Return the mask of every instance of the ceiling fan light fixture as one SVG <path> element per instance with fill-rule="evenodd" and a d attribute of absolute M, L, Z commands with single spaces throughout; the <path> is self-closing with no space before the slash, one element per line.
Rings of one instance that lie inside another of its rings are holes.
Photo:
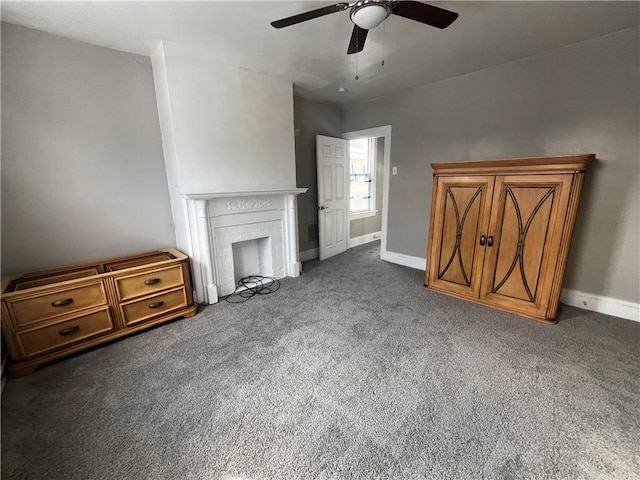
<path fill-rule="evenodd" d="M 356 4 L 351 11 L 350 16 L 352 22 L 362 29 L 369 30 L 374 28 L 381 24 L 391 13 L 391 9 L 387 3 L 380 2 L 373 0 L 364 0 Z"/>
<path fill-rule="evenodd" d="M 293 25 L 334 13 L 349 10 L 350 20 L 354 25 L 347 51 L 348 56 L 363 51 L 368 32 L 378 26 L 392 14 L 427 25 L 442 29 L 446 28 L 459 17 L 457 13 L 414 0 L 357 0 L 353 3 L 337 3 L 271 22 L 273 28 L 281 28 Z"/>

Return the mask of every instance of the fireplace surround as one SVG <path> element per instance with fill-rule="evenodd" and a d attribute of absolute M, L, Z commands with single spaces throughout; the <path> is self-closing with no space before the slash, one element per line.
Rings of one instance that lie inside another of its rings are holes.
<path fill-rule="evenodd" d="M 262 271 L 250 273 L 272 276 L 278 278 L 299 276 L 301 269 L 298 247 L 297 214 L 297 195 L 306 192 L 305 188 L 263 190 L 185 194 L 183 199 L 187 213 L 187 225 L 189 253 L 192 260 L 195 296 L 199 303 L 216 304 L 220 297 L 234 292 L 238 274 L 237 269 L 242 268 L 245 274 L 252 264 Z M 238 258 L 238 255 L 248 255 L 248 258 Z"/>

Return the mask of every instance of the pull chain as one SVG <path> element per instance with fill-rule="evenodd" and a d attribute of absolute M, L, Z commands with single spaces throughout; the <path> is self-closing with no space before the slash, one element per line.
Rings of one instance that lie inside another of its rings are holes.
<path fill-rule="evenodd" d="M 355 56 L 355 60 L 356 64 L 355 69 L 355 79 L 356 81 L 359 80 L 358 69 L 358 53 L 356 53 Z"/>
<path fill-rule="evenodd" d="M 381 42 L 382 46 L 382 55 L 381 66 L 385 66 L 385 49 L 386 31 L 385 26 L 386 28 L 386 18 L 383 23 L 383 29 Z"/>

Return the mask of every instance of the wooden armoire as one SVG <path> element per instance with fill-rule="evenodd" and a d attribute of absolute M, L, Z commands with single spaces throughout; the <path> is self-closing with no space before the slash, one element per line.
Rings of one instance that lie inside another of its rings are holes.
<path fill-rule="evenodd" d="M 595 154 L 446 163 L 432 163 L 434 176 L 425 285 L 431 290 L 455 296 L 545 322 L 555 323 L 566 264 L 585 172 Z"/>

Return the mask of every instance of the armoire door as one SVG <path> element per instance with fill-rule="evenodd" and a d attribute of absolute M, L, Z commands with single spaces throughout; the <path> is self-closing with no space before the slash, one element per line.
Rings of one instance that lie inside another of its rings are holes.
<path fill-rule="evenodd" d="M 572 175 L 523 175 L 519 176 L 496 176 L 490 223 L 487 231 L 486 252 L 480 299 L 493 304 L 532 315 L 544 316 L 549 302 L 549 294 L 552 288 L 555 266 L 560 251 L 563 229 L 572 186 Z"/>
<path fill-rule="evenodd" d="M 470 176 L 468 177 L 439 177 L 434 185 L 436 192 L 434 197 L 435 203 L 432 207 L 434 212 L 431 236 L 431 244 L 426 284 L 430 287 L 474 298 L 479 296 L 484 250 L 480 245 L 480 238 L 488 229 L 490 209 L 495 176 Z"/>

